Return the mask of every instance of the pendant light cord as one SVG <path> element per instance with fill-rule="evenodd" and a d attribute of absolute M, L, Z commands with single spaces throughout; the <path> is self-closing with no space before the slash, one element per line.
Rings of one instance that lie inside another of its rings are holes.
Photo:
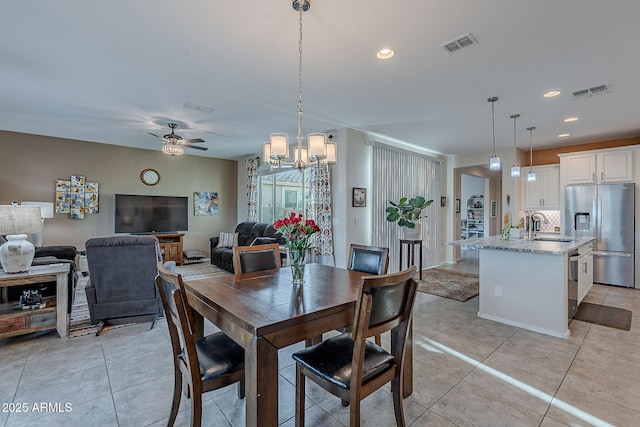
<path fill-rule="evenodd" d="M 299 47 L 298 80 L 298 133 L 297 138 L 298 154 L 295 162 L 301 165 L 302 163 L 302 141 L 303 137 L 302 132 L 302 119 L 303 115 L 302 102 L 302 68 L 303 62 L 302 53 L 303 31 L 303 18 L 304 8 L 300 4 L 299 11 Z"/>
<path fill-rule="evenodd" d="M 496 149 L 495 134 L 495 121 L 494 104 L 496 99 L 497 101 L 497 98 L 492 98 L 491 102 L 492 110 L 492 124 L 493 144 L 493 154 L 495 157 L 496 153 Z"/>

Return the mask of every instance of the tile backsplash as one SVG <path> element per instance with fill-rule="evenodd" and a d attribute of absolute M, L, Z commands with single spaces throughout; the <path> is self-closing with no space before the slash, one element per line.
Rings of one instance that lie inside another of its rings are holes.
<path fill-rule="evenodd" d="M 558 211 L 543 211 L 544 214 L 547 218 L 550 223 L 546 224 L 542 220 L 541 222 L 540 232 L 560 232 L 561 217 L 561 213 L 558 209 Z M 518 224 L 522 218 L 523 224 L 524 222 L 528 211 L 520 210 L 518 212 L 518 219 L 514 223 Z"/>

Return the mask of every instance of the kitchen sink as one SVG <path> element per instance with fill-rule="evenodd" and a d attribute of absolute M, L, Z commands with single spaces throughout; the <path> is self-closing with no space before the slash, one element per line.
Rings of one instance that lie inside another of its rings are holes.
<path fill-rule="evenodd" d="M 539 241 L 558 242 L 571 242 L 574 240 L 573 239 L 554 237 L 536 237 L 532 240 Z"/>

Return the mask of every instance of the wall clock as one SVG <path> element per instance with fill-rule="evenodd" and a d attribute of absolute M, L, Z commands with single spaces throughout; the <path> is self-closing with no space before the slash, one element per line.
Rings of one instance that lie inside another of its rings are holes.
<path fill-rule="evenodd" d="M 143 170 L 140 174 L 140 178 L 142 182 L 146 185 L 152 186 L 158 184 L 160 177 L 159 173 L 156 170 L 149 168 Z"/>

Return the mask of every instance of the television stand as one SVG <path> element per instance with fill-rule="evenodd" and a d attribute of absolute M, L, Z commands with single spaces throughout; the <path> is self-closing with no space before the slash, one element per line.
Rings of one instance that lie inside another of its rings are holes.
<path fill-rule="evenodd" d="M 175 261 L 177 265 L 183 265 L 183 233 L 160 233 L 158 234 L 150 234 L 158 239 L 163 262 L 171 261 Z"/>

